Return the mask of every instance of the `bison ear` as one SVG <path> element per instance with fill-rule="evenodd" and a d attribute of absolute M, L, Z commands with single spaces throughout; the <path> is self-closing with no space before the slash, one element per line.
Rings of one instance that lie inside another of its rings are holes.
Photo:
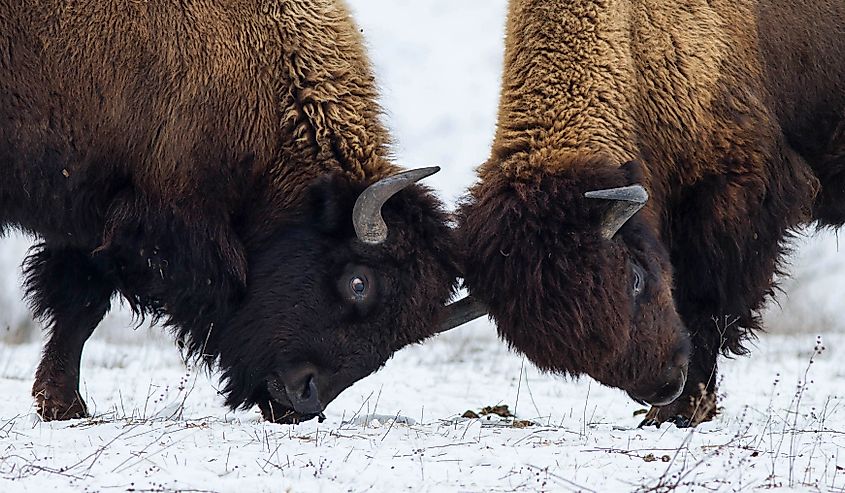
<path fill-rule="evenodd" d="M 591 199 L 599 199 L 611 202 L 610 207 L 603 219 L 601 227 L 601 233 L 604 238 L 608 239 L 612 239 L 625 223 L 645 205 L 648 199 L 648 194 L 642 185 L 631 185 L 631 186 L 609 189 L 592 191 L 585 193 L 585 197 Z"/>
<path fill-rule="evenodd" d="M 348 217 L 348 213 L 342 214 L 344 210 L 348 211 L 358 192 L 345 181 L 338 177 L 331 177 L 318 180 L 314 185 L 309 188 L 303 220 L 323 234 L 335 235 L 342 233 L 345 228 L 351 225 L 342 221 Z"/>

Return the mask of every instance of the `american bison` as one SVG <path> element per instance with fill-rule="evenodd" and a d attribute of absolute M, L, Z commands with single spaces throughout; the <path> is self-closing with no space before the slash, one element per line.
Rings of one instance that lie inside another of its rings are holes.
<path fill-rule="evenodd" d="M 34 311 L 51 330 L 32 390 L 39 414 L 46 420 L 84 417 L 88 411 L 78 392 L 80 358 L 85 343 L 119 292 L 137 313 L 164 321 L 191 355 L 221 369 L 227 405 L 233 407 L 258 405 L 267 420 L 289 422 L 315 417 L 344 389 L 380 367 L 397 349 L 431 335 L 450 320 L 460 319 L 459 306 L 446 308 L 457 275 L 448 217 L 430 191 L 413 184 L 437 168 L 401 172 L 387 160 L 389 137 L 381 122 L 374 80 L 357 31 L 342 0 L 286 0 L 207 2 L 70 2 L 47 0 L 40 2 L 0 2 L 0 219 L 6 228 L 19 228 L 39 236 L 40 244 L 25 262 L 26 286 Z"/>
<path fill-rule="evenodd" d="M 837 227 L 845 223 L 845 3 L 839 1 L 734 1 L 600 2 L 584 0 L 510 0 L 505 61 L 498 128 L 492 152 L 460 213 L 461 242 L 466 260 L 466 282 L 472 294 L 488 305 L 503 338 L 545 370 L 571 374 L 586 373 L 653 405 L 643 425 L 672 421 L 682 427 L 712 419 L 716 411 L 716 363 L 718 354 L 745 354 L 747 340 L 760 329 L 759 311 L 770 294 L 792 228 L 812 222 Z"/>

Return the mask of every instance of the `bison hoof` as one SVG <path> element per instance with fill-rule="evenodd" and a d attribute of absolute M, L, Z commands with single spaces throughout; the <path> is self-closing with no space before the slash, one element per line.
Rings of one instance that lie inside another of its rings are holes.
<path fill-rule="evenodd" d="M 88 411 L 84 401 L 75 391 L 71 394 L 64 396 L 55 394 L 52 390 L 42 389 L 33 393 L 36 401 L 37 413 L 44 421 L 58 421 L 74 419 L 79 419 L 89 417 Z"/>
<path fill-rule="evenodd" d="M 668 418 L 664 421 L 661 421 L 657 418 L 645 418 L 638 426 L 638 428 L 650 427 L 653 426 L 659 429 L 662 423 L 666 422 L 674 424 L 679 429 L 688 428 L 693 426 L 691 420 L 687 417 L 680 415 L 676 415 Z"/>
<path fill-rule="evenodd" d="M 655 406 L 650 409 L 640 424 L 639 428 L 654 426 L 659 428 L 661 424 L 667 422 L 672 423 L 679 428 L 685 428 L 694 427 L 703 422 L 712 420 L 717 414 L 716 397 L 713 393 L 702 392 L 701 397 L 682 397 L 665 406 Z"/>
<path fill-rule="evenodd" d="M 691 420 L 687 417 L 681 415 L 677 415 L 669 418 L 667 421 L 673 423 L 678 428 L 682 429 L 689 428 L 693 426 Z"/>

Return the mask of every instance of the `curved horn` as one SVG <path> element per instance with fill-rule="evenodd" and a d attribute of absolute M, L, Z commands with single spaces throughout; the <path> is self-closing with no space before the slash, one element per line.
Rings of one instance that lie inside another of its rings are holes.
<path fill-rule="evenodd" d="M 488 314 L 487 307 L 482 303 L 471 296 L 468 296 L 450 304 L 445 307 L 447 313 L 437 330 L 436 333 L 442 333 L 481 317 Z"/>
<path fill-rule="evenodd" d="M 405 171 L 383 179 L 371 185 L 360 194 L 354 206 L 353 213 L 353 223 L 357 236 L 362 242 L 373 245 L 382 243 L 387 237 L 387 227 L 381 214 L 381 208 L 388 199 L 398 192 L 412 184 L 439 171 L 438 166 Z"/>
<path fill-rule="evenodd" d="M 645 205 L 649 197 L 644 187 L 640 185 L 634 185 L 625 187 L 593 191 L 585 193 L 585 198 L 609 200 L 614 202 L 606 216 L 601 227 L 603 237 L 607 239 L 612 239 L 625 223 Z"/>

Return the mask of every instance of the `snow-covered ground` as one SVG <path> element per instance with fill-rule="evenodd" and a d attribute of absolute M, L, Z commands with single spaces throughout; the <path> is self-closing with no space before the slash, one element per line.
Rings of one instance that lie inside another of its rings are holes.
<path fill-rule="evenodd" d="M 494 328 L 484 320 L 398 353 L 383 370 L 348 389 L 328 408 L 326 422 L 282 427 L 261 422 L 254 411 L 229 413 L 216 393 L 217 378 L 183 364 L 168 337 L 156 329 L 128 329 L 133 324 L 124 310 L 111 314 L 85 350 L 82 392 L 96 418 L 66 423 L 41 423 L 34 417 L 29 391 L 39 354 L 38 336 L 23 344 L 0 344 L 0 468 L 0 492 L 56 491 L 511 491 L 515 490 L 582 491 L 732 491 L 751 488 L 839 492 L 845 490 L 845 455 L 838 457 L 845 440 L 845 415 L 836 391 L 845 387 L 845 373 L 838 364 L 845 352 L 845 317 L 841 316 L 840 293 L 845 281 L 845 256 L 839 255 L 836 238 L 830 234 L 799 241 L 790 278 L 782 282 L 787 293 L 766 314 L 767 325 L 778 333 L 763 337 L 751 357 L 722 362 L 723 414 L 693 431 L 673 428 L 637 430 L 636 405 L 623 394 L 585 379 L 573 382 L 540 373 L 496 339 Z M 396 161 L 408 167 L 439 164 L 444 171 L 428 180 L 451 205 L 473 180 L 473 168 L 486 159 L 494 130 L 506 0 L 350 0 L 364 33 L 381 82 L 387 121 L 396 139 Z M 28 241 L 17 236 L 0 241 L 0 326 L 8 328 L 0 341 L 27 340 L 28 313 L 20 299 L 18 272 Z M 465 411 L 502 403 L 533 426 L 515 427 L 502 422 L 459 418 Z M 818 334 L 823 334 L 824 350 L 811 361 Z"/>
<path fill-rule="evenodd" d="M 34 417 L 27 397 L 39 348 L 33 344 L 0 349 L 0 381 L 6 398 L 0 401 L 0 491 L 254 491 L 560 491 L 668 491 L 680 484 L 681 490 L 732 491 L 750 487 L 839 492 L 845 485 L 845 453 L 845 409 L 835 393 L 845 382 L 838 355 L 845 349 L 845 336 L 825 336 L 826 349 L 810 364 L 816 337 L 773 335 L 764 339 L 753 357 L 725 363 L 723 415 L 693 431 L 667 427 L 637 430 L 636 405 L 620 392 L 583 380 L 575 383 L 540 373 L 498 342 L 487 323 L 481 322 L 400 352 L 384 369 L 347 390 L 330 406 L 325 423 L 313 421 L 295 426 L 273 425 L 260 421 L 257 412 L 227 413 L 215 391 L 216 380 L 182 365 L 174 348 L 164 349 L 157 343 L 128 346 L 95 342 L 86 351 L 82 391 L 96 417 L 88 420 L 44 424 Z M 535 425 L 519 428 L 483 419 L 459 419 L 466 410 L 507 403 L 519 418 Z"/>

